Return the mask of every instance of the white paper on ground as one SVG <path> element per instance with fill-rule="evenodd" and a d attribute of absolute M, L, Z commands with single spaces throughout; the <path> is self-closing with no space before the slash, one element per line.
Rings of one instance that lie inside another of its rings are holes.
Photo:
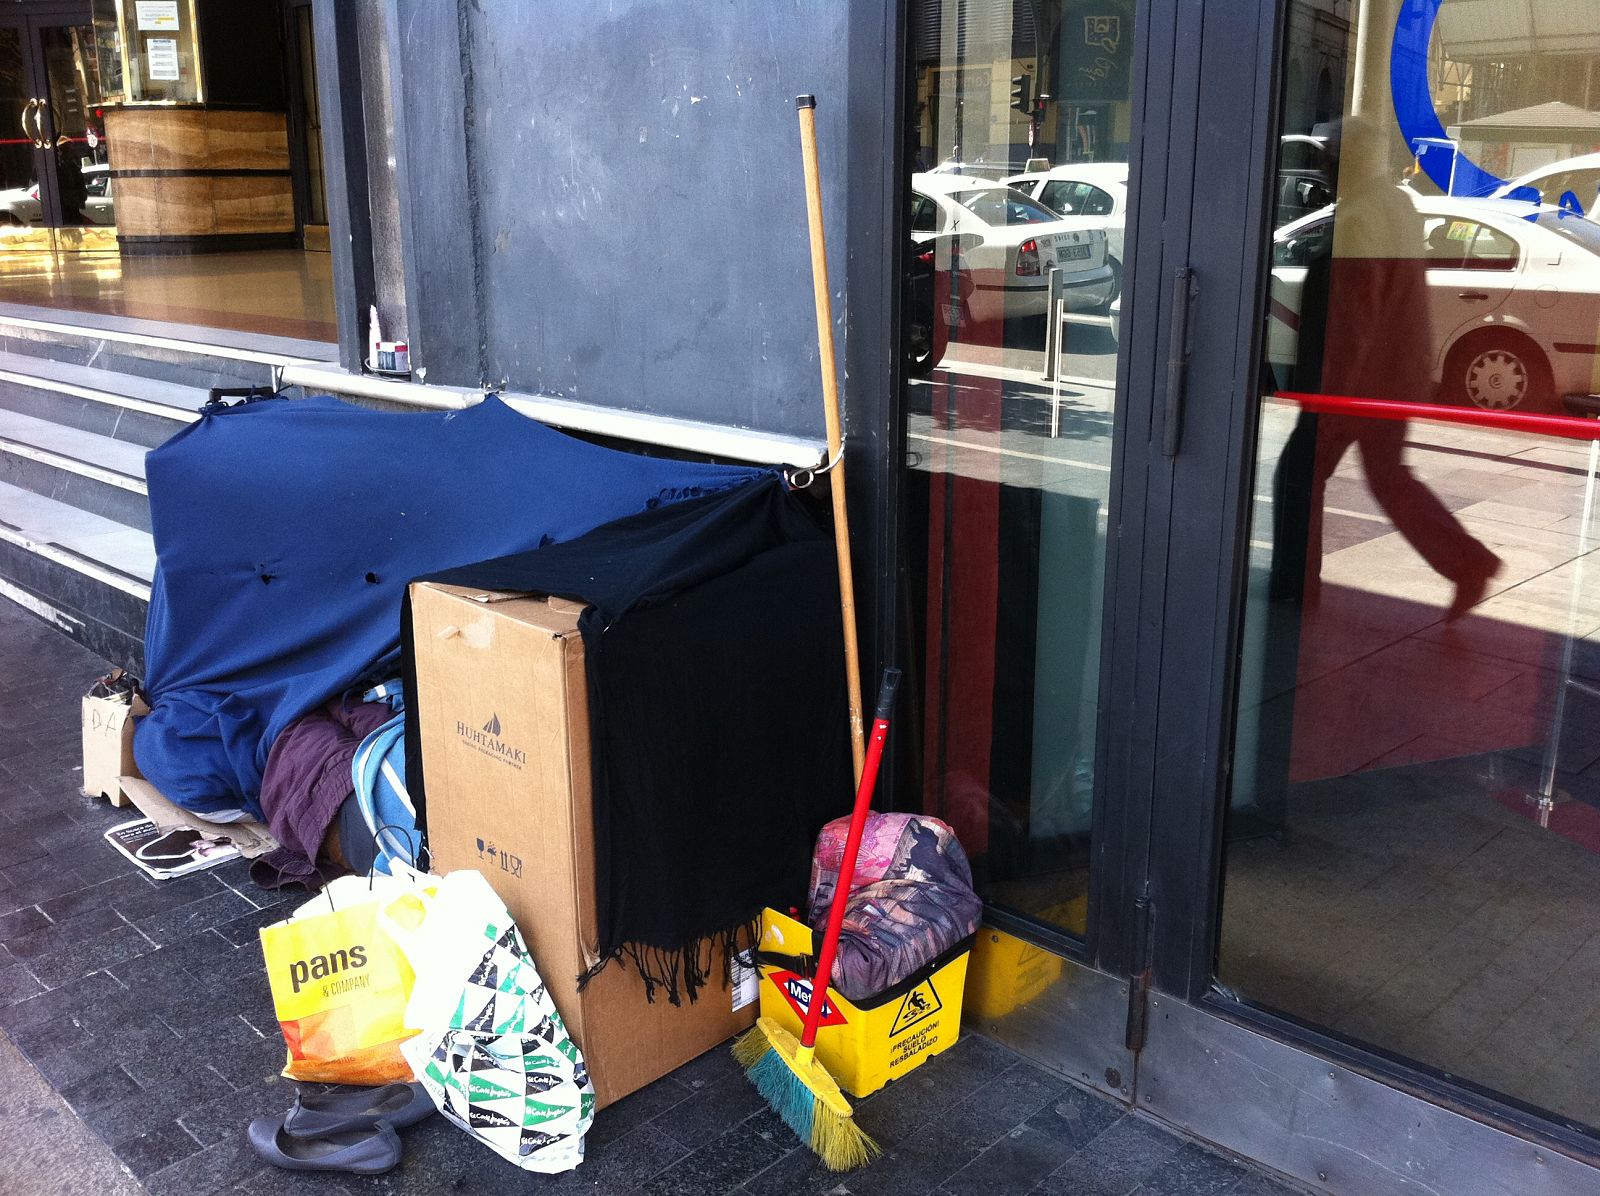
<path fill-rule="evenodd" d="M 216 866 L 240 856 L 237 848 L 229 842 L 211 839 L 202 835 L 186 858 L 168 865 L 152 863 L 141 857 L 140 850 L 174 832 L 162 828 L 146 817 L 119 824 L 106 830 L 103 836 L 114 849 L 134 863 L 144 873 L 160 880 L 171 879 Z M 189 827 L 177 828 L 180 833 L 193 833 Z"/>

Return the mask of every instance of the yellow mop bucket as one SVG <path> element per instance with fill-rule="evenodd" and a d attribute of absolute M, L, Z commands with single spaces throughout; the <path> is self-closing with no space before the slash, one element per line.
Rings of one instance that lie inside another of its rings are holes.
<path fill-rule="evenodd" d="M 865 1097 L 954 1044 L 958 1038 L 968 962 L 973 940 L 969 937 L 900 983 L 858 1005 L 828 987 L 816 1048 L 817 1058 L 845 1091 L 857 1098 Z M 755 955 L 760 973 L 760 1011 L 798 1038 L 811 996 L 813 930 L 796 919 L 767 908 L 762 914 L 762 935 Z"/>

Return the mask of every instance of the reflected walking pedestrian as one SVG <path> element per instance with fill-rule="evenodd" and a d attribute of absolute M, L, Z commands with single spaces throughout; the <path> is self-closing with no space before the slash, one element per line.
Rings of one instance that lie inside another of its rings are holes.
<path fill-rule="evenodd" d="M 1297 352 L 1289 389 L 1340 396 L 1417 402 L 1432 399 L 1431 336 L 1422 220 L 1407 196 L 1391 183 L 1383 134 L 1364 120 L 1348 119 L 1334 135 L 1328 149 L 1339 174 L 1334 231 L 1308 265 L 1302 293 Z M 1328 480 L 1351 445 L 1359 447 L 1363 473 L 1372 495 L 1394 527 L 1434 570 L 1457 587 L 1445 619 L 1453 622 L 1482 599 L 1501 560 L 1463 527 L 1438 496 L 1416 477 L 1404 458 L 1407 421 L 1358 416 L 1302 413 L 1281 455 L 1275 481 L 1273 595 L 1284 599 L 1298 592 L 1308 606 L 1318 602 L 1323 551 L 1323 520 Z"/>

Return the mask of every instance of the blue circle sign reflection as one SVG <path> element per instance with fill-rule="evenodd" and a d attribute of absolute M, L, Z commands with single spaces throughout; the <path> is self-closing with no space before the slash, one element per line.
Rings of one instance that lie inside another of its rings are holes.
<path fill-rule="evenodd" d="M 1403 0 L 1397 20 L 1391 51 L 1390 78 L 1393 103 L 1399 129 L 1420 168 L 1443 193 L 1464 196 L 1487 196 L 1504 185 L 1505 181 L 1454 149 L 1445 151 L 1450 142 L 1434 108 L 1428 77 L 1428 48 L 1442 0 Z M 1542 199 L 1536 188 L 1520 187 L 1509 197 L 1537 203 Z"/>

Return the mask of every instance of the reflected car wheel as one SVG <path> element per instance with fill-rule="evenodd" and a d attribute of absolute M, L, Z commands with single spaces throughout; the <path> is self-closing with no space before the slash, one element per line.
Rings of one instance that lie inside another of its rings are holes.
<path fill-rule="evenodd" d="M 1123 285 L 1123 266 L 1120 260 L 1114 256 L 1107 255 L 1107 264 L 1112 268 L 1112 287 L 1106 300 L 1095 309 L 1098 314 L 1109 314 L 1112 305 L 1121 294 Z"/>
<path fill-rule="evenodd" d="M 1451 352 L 1446 372 L 1448 394 L 1457 402 L 1492 411 L 1544 411 L 1552 408 L 1550 372 L 1542 353 L 1528 340 L 1504 335 L 1470 338 Z"/>

